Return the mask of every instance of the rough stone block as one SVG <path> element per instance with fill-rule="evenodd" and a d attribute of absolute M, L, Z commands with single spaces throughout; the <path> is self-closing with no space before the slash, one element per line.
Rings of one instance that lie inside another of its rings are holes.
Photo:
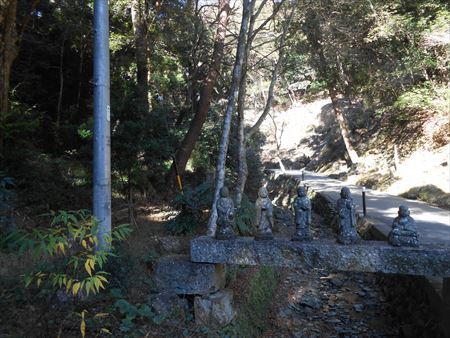
<path fill-rule="evenodd" d="M 171 256 L 165 256 L 158 260 L 155 267 L 155 279 L 159 289 L 173 292 L 177 294 L 198 294 L 202 295 L 214 292 L 224 287 L 225 281 L 225 266 L 221 264 L 197 263 L 191 262 L 188 256 L 176 255 Z"/>
<path fill-rule="evenodd" d="M 224 327 L 232 321 L 235 315 L 235 312 L 233 306 L 233 292 L 229 288 L 209 295 L 195 297 L 194 302 L 194 311 L 196 324 L 214 329 L 218 329 Z"/>
<path fill-rule="evenodd" d="M 244 265 L 255 265 L 324 268 L 333 271 L 346 271 L 377 272 L 399 274 L 450 277 L 450 248 L 446 246 L 437 246 L 423 245 L 417 248 L 409 247 L 394 247 L 385 242 L 377 241 L 362 241 L 358 244 L 346 245 L 341 245 L 332 240 L 316 240 L 307 243 L 301 242 L 293 242 L 283 238 L 278 238 L 268 241 L 257 241 L 249 237 L 242 237 L 232 240 L 218 241 L 206 236 L 202 236 L 191 241 L 191 260 L 195 262 L 222 263 Z"/>
<path fill-rule="evenodd" d="M 157 315 L 161 315 L 165 317 L 169 317 L 173 315 L 181 317 L 185 316 L 184 315 L 184 310 L 188 308 L 188 304 L 187 299 L 180 297 L 174 293 L 163 291 L 155 296 L 154 298 L 150 300 L 150 304 L 153 310 Z"/>

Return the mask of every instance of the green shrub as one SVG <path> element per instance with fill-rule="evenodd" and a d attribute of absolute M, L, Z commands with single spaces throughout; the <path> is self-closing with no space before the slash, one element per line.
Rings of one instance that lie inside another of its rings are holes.
<path fill-rule="evenodd" d="M 166 223 L 166 227 L 171 233 L 176 235 L 187 234 L 192 234 L 198 232 L 199 226 L 205 222 L 204 215 L 204 210 L 211 206 L 212 202 L 213 190 L 211 183 L 205 182 L 194 188 L 186 187 L 183 193 L 176 196 L 174 200 L 174 205 L 178 207 L 181 211 L 175 218 Z"/>
<path fill-rule="evenodd" d="M 438 85 L 431 82 L 425 82 L 406 91 L 399 96 L 394 104 L 394 107 L 402 110 L 409 109 L 423 110 L 437 112 L 445 112 L 447 109 L 449 94 L 446 85 Z"/>
<path fill-rule="evenodd" d="M 96 293 L 105 288 L 108 273 L 102 270 L 109 257 L 115 255 L 112 253 L 114 241 L 123 241 L 132 231 L 128 224 L 118 225 L 107 239 L 111 250 L 99 248 L 98 231 L 98 222 L 86 209 L 77 211 L 60 211 L 50 213 L 53 218 L 50 228 L 40 229 L 34 229 L 30 232 L 18 231 L 11 234 L 6 239 L 14 247 L 18 248 L 19 252 L 31 251 L 35 257 L 40 259 L 33 270 L 24 275 L 24 282 L 26 287 L 34 284 L 38 287 L 44 287 L 56 290 L 63 288 L 75 296 L 81 293 L 89 294 Z"/>
<path fill-rule="evenodd" d="M 249 236 L 253 235 L 255 228 L 254 222 L 255 218 L 255 209 L 254 204 L 250 201 L 246 195 L 243 195 L 240 208 L 239 207 L 236 213 L 236 226 L 239 234 L 245 236 Z"/>
<path fill-rule="evenodd" d="M 267 317 L 268 310 L 277 285 L 276 273 L 272 267 L 263 267 L 255 275 L 248 288 L 248 296 L 245 304 L 240 308 L 237 319 L 236 324 L 232 329 L 233 333 L 231 333 L 231 337 L 244 337 L 246 338 L 261 337 L 263 333 L 267 328 L 268 324 Z"/>

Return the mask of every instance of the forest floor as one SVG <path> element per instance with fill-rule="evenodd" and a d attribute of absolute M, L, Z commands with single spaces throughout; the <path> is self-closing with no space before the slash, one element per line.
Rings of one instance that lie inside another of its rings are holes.
<path fill-rule="evenodd" d="M 346 111 L 353 134 L 352 141 L 360 157 L 359 166 L 349 166 L 345 159 L 345 150 L 333 112 L 329 98 L 318 97 L 310 102 L 300 102 L 285 110 L 274 110 L 269 118 L 262 123 L 261 131 L 266 137 L 266 141 L 262 148 L 262 161 L 267 168 L 279 168 L 280 159 L 286 169 L 300 169 L 305 167 L 309 170 L 331 175 L 351 184 L 356 184 L 413 199 L 420 199 L 433 205 L 450 209 L 450 179 L 449 166 L 450 147 L 448 141 L 448 129 L 450 115 L 430 114 L 411 123 L 403 126 L 404 131 L 392 128 L 391 117 L 381 118 L 376 123 L 374 117 L 361 112 L 357 107 L 349 107 L 345 102 L 341 102 Z M 406 133 L 414 129 L 419 135 L 400 140 L 397 137 L 399 133 Z M 249 122 L 255 119 L 256 112 L 250 111 Z M 398 161 L 394 160 L 395 147 L 397 151 Z"/>

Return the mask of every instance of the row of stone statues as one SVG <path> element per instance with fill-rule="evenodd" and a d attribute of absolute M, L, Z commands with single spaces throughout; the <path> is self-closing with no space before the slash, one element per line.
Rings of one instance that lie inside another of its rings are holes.
<path fill-rule="evenodd" d="M 338 236 L 337 241 L 342 244 L 351 244 L 358 243 L 361 239 L 356 230 L 356 207 L 348 187 L 343 187 L 336 205 L 338 214 Z M 399 206 L 398 216 L 394 220 L 391 231 L 389 235 L 389 242 L 394 246 L 410 246 L 414 247 L 419 245 L 417 230 L 414 220 L 410 215 L 409 209 L 404 206 Z M 310 231 L 311 221 L 311 202 L 307 195 L 305 187 L 300 187 L 297 192 L 297 196 L 294 201 L 292 206 L 294 211 L 296 228 L 292 240 L 295 241 L 312 241 L 312 236 Z M 220 240 L 232 239 L 236 237 L 234 229 L 235 218 L 234 205 L 233 201 L 229 195 L 228 187 L 222 187 L 217 205 L 217 211 L 218 215 L 217 224 L 216 238 Z M 255 204 L 256 210 L 256 217 L 255 222 L 257 231 L 255 235 L 255 240 L 268 240 L 273 239 L 272 229 L 274 225 L 273 218 L 273 207 L 266 188 L 262 186 L 258 193 L 258 197 Z"/>

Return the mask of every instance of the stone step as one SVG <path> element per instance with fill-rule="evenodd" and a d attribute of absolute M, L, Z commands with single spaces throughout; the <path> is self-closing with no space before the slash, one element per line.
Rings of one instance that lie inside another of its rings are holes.
<path fill-rule="evenodd" d="M 255 265 L 322 268 L 337 271 L 381 272 L 381 273 L 449 277 L 450 277 L 450 249 L 446 246 L 440 246 L 422 245 L 418 248 L 404 247 L 394 247 L 383 241 L 365 241 L 352 245 L 341 245 L 332 240 L 315 240 L 309 243 L 293 242 L 286 238 L 278 238 L 266 241 L 256 241 L 251 237 L 242 237 L 232 240 L 216 240 L 208 236 L 202 236 L 191 241 L 191 261 L 201 263 L 222 263 L 242 265 Z"/>

